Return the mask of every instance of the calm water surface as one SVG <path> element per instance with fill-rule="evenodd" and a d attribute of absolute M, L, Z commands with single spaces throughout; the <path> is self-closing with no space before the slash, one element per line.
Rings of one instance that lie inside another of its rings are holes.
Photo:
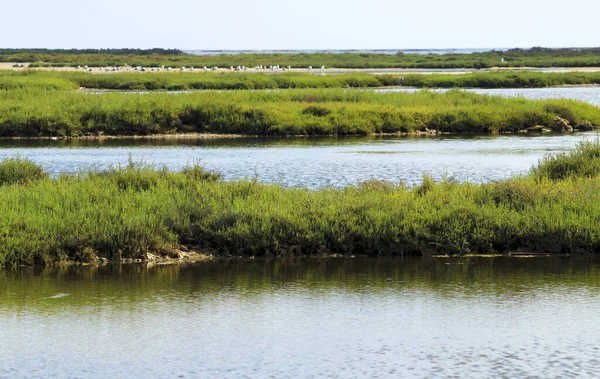
<path fill-rule="evenodd" d="M 164 165 L 177 170 L 192 162 L 199 161 L 208 169 L 221 172 L 226 180 L 256 176 L 260 181 L 281 183 L 285 185 L 315 188 L 323 186 L 345 186 L 371 179 L 379 179 L 412 183 L 420 182 L 424 172 L 438 179 L 448 177 L 462 181 L 483 182 L 506 178 L 512 175 L 526 172 L 542 157 L 572 148 L 580 140 L 597 136 L 595 132 L 563 135 L 530 137 L 512 136 L 497 136 L 438 138 L 347 138 L 248 139 L 217 141 L 128 141 L 124 140 L 98 141 L 0 141 L 0 158 L 22 154 L 39 163 L 48 171 L 55 175 L 61 172 L 75 172 L 82 169 L 102 169 L 115 164 L 127 164 L 129 158 Z"/>
<path fill-rule="evenodd" d="M 99 268 L 34 269 L 0 272 L 0 377 L 21 378 L 44 377 L 157 377 L 247 378 L 448 377 L 598 377 L 600 373 L 600 327 L 600 265 L 598 261 L 562 258 L 503 258 L 485 259 L 465 258 L 461 259 L 326 259 L 231 261 L 211 262 L 185 266 L 111 266 Z"/>

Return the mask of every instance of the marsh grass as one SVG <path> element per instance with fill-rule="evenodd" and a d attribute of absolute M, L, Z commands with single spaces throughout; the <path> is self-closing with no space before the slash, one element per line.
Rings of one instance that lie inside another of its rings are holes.
<path fill-rule="evenodd" d="M 464 74 L 433 74 L 429 75 L 415 74 L 378 75 L 363 73 L 350 73 L 326 75 L 319 75 L 304 73 L 262 73 L 164 72 L 93 74 L 85 72 L 22 70 L 24 71 L 0 71 L 0 89 L 40 88 L 69 90 L 82 87 L 92 89 L 152 91 L 159 90 L 179 91 L 184 90 L 248 90 L 310 88 L 372 88 L 398 86 L 398 76 L 404 77 L 404 85 L 422 88 L 538 88 L 571 85 L 600 85 L 600 72 L 576 72 L 554 73 L 532 72 L 484 72 Z"/>
<path fill-rule="evenodd" d="M 159 93 L 134 94 L 126 93 L 114 93 L 94 94 L 36 89 L 0 91 L 0 137 L 17 137 L 121 135 L 125 136 L 198 132 L 203 133 L 259 135 L 264 136 L 304 135 L 367 135 L 377 133 L 409 133 L 421 130 L 430 130 L 453 133 L 483 133 L 514 132 L 536 125 L 551 127 L 555 117 L 567 115 L 574 126 L 585 121 L 600 126 L 600 109 L 589 104 L 571 100 L 547 100 L 541 101 L 481 95 L 455 90 L 444 93 L 425 91 L 414 93 L 379 93 L 369 90 L 317 89 L 298 89 L 283 91 L 212 91 L 179 94 Z"/>
<path fill-rule="evenodd" d="M 145 91 L 162 90 L 176 91 L 183 90 L 251 90 L 274 89 L 303 88 L 360 88 L 394 86 L 398 84 L 397 78 L 391 75 L 375 75 L 363 73 L 358 73 L 334 75 L 315 75 L 303 73 L 277 73 L 273 74 L 257 73 L 170 72 L 149 72 L 141 73 L 129 72 L 105 74 L 98 74 L 83 72 L 22 70 L 24 71 L 0 71 L 0 89 L 15 89 L 28 87 L 54 89 L 76 89 L 82 87 L 92 89 L 129 90 Z"/>
<path fill-rule="evenodd" d="M 5 159 L 0 162 L 0 186 L 15 184 L 23 184 L 48 178 L 48 174 L 44 172 L 42 168 L 28 159 L 17 156 L 17 157 Z"/>
<path fill-rule="evenodd" d="M 541 160 L 537 166 L 532 169 L 532 176 L 539 180 L 547 179 L 554 180 L 561 180 L 575 178 L 597 178 L 600 174 L 600 139 L 593 140 L 595 141 L 585 140 L 579 143 L 573 151 L 546 156 Z"/>
<path fill-rule="evenodd" d="M 431 88 L 540 88 L 558 86 L 583 85 L 596 85 L 600 84 L 600 72 L 573 72 L 555 73 L 533 72 L 522 71 L 524 72 L 488 72 L 461 74 L 460 75 L 446 74 L 418 75 L 413 74 L 409 75 L 404 75 L 404 85 L 422 88 L 426 87 Z"/>
<path fill-rule="evenodd" d="M 431 255 L 495 254 L 518 250 L 549 253 L 600 254 L 600 189 L 599 170 L 578 169 L 571 162 L 584 166 L 598 167 L 600 144 L 597 140 L 554 158 L 553 162 L 569 161 L 569 175 L 563 175 L 564 170 L 561 165 L 548 166 L 548 157 L 528 176 L 485 184 L 458 183 L 451 181 L 436 182 L 426 177 L 421 185 L 409 186 L 379 181 L 371 181 L 341 189 L 325 188 L 314 190 L 263 184 L 255 180 L 224 181 L 195 164 L 179 173 L 142 164 L 131 164 L 102 171 L 48 178 L 0 187 L 0 264 L 6 266 L 24 264 L 52 264 L 62 262 L 89 262 L 101 257 L 113 259 L 126 258 L 145 258 L 148 252 L 167 255 L 184 246 L 224 256 L 267 256 L 328 254 L 390 256 Z M 31 161 L 26 164 L 19 163 L 25 173 L 17 176 L 29 176 Z"/>

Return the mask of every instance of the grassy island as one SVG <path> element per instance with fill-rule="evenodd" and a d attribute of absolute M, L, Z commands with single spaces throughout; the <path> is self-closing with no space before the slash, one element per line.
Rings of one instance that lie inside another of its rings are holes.
<path fill-rule="evenodd" d="M 96 262 L 100 259 L 148 259 L 150 253 L 165 256 L 177 256 L 180 251 L 189 249 L 221 256 L 263 256 L 331 254 L 393 256 L 444 254 L 452 255 L 505 253 L 516 250 L 560 254 L 600 254 L 600 141 L 582 143 L 571 152 L 543 159 L 527 176 L 485 184 L 458 183 L 450 181 L 436 182 L 427 177 L 417 186 L 372 181 L 341 189 L 326 188 L 315 190 L 268 185 L 253 180 L 223 181 L 215 174 L 193 165 L 180 172 L 134 164 L 98 172 L 88 172 L 51 178 L 32 162 L 18 158 L 6 159 L 0 165 L 0 265 L 49 264 L 64 262 Z"/>
<path fill-rule="evenodd" d="M 359 72 L 322 75 L 295 72 L 275 73 L 252 72 L 248 73 L 230 72 L 152 72 L 136 73 L 128 72 L 106 73 L 91 73 L 79 71 L 42 71 L 29 69 L 18 71 L 5 70 L 0 72 L 0 88 L 5 90 L 32 88 L 66 90 L 74 90 L 82 88 L 127 91 L 133 90 L 137 91 L 228 90 L 244 90 L 330 88 L 374 88 L 400 86 L 399 78 L 402 77 L 402 86 L 422 88 L 539 88 L 559 86 L 588 85 L 600 85 L 600 72 L 575 72 L 553 73 L 522 71 L 484 72 L 456 74 L 372 74 Z"/>
<path fill-rule="evenodd" d="M 265 91 L 236 91 L 230 92 L 210 91 L 178 94 L 160 93 L 133 94 L 129 93 L 110 93 L 98 94 L 28 88 L 30 89 L 0 91 L 0 137 L 73 137 L 106 135 L 123 136 L 186 133 L 238 134 L 266 136 L 363 135 L 383 133 L 488 133 L 515 132 L 527 130 L 538 132 L 554 128 L 559 118 L 559 129 L 563 132 L 572 128 L 590 130 L 600 125 L 600 109 L 590 104 L 569 100 L 549 100 L 541 101 L 480 95 L 455 90 L 445 93 L 422 91 L 415 93 L 379 93 L 369 90 L 344 90 L 340 89 Z"/>

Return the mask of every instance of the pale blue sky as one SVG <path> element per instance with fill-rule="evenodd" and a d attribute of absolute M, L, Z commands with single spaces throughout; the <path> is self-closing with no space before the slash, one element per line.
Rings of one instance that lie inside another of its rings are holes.
<path fill-rule="evenodd" d="M 301 0 L 297 1 L 283 0 L 216 0 L 212 1 L 174 0 L 157 1 L 117 0 L 90 1 L 80 0 L 7 0 L 2 2 L 2 16 L 0 24 L 0 47 L 86 48 L 155 47 L 191 49 L 327 49 L 434 48 L 564 46 L 600 46 L 600 0 L 505 0 L 501 1 L 469 0 L 395 0 Z"/>

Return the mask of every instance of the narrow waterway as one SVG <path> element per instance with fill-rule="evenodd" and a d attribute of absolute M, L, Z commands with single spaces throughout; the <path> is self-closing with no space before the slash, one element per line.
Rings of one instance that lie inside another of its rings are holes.
<path fill-rule="evenodd" d="M 205 140 L 129 140 L 83 141 L 39 141 L 9 140 L 0 141 L 0 158 L 18 155 L 25 156 L 42 165 L 44 169 L 55 175 L 62 172 L 75 172 L 87 169 L 103 169 L 111 165 L 126 165 L 130 160 L 166 166 L 177 171 L 190 163 L 199 162 L 208 169 L 222 173 L 226 180 L 255 177 L 264 182 L 313 188 L 325 186 L 345 186 L 372 179 L 387 180 L 395 182 L 418 183 L 426 173 L 437 179 L 447 178 L 460 181 L 487 182 L 525 173 L 542 157 L 572 148 L 583 139 L 594 139 L 596 132 L 559 135 L 529 136 L 507 136 L 392 138 L 317 138 Z"/>

